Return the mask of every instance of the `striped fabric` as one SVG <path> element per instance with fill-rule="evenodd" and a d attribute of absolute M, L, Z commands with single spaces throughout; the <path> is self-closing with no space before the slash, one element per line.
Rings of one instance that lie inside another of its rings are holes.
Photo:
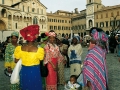
<path fill-rule="evenodd" d="M 94 47 L 94 48 L 89 51 L 87 55 L 85 61 L 84 59 L 83 73 L 84 81 L 84 85 L 87 85 L 87 81 L 90 81 L 92 86 L 91 85 L 92 89 L 93 90 L 107 90 L 107 85 L 108 81 L 107 77 L 106 62 L 106 54 L 104 50 L 97 46 Z"/>

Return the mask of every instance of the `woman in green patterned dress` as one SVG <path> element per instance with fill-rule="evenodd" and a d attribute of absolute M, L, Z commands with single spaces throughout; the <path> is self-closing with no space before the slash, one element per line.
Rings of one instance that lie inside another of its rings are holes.
<path fill-rule="evenodd" d="M 13 56 L 15 48 L 18 46 L 17 40 L 18 42 L 19 33 L 17 32 L 13 32 L 11 35 L 11 43 L 8 44 L 5 51 L 5 67 L 8 73 L 12 73 L 12 69 L 13 70 L 15 66 L 14 57 Z M 11 84 L 10 86 L 10 90 L 19 90 L 19 84 Z"/>

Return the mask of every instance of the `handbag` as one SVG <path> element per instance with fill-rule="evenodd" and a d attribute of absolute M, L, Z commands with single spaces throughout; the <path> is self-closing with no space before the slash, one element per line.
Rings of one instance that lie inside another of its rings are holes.
<path fill-rule="evenodd" d="M 16 65 L 15 68 L 14 68 L 10 78 L 10 82 L 11 84 L 15 84 L 19 83 L 20 77 L 19 75 L 22 65 L 21 66 L 22 62 L 23 61 L 19 60 Z"/>
<path fill-rule="evenodd" d="M 40 65 L 41 75 L 43 77 L 47 77 L 48 75 L 48 71 L 47 64 L 45 65 L 43 65 L 43 61 L 44 60 L 40 61 Z"/>

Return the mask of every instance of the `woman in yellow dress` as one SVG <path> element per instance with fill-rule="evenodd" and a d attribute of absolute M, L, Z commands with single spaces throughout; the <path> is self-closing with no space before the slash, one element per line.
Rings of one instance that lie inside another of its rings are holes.
<path fill-rule="evenodd" d="M 35 44 L 34 42 L 37 38 L 39 34 L 39 26 L 37 25 L 33 25 L 29 26 L 21 30 L 20 29 L 20 33 L 25 40 L 27 41 L 27 44 L 23 46 L 20 46 L 16 47 L 14 54 L 16 63 L 20 58 L 22 62 L 22 67 L 20 73 L 20 89 L 23 90 L 42 90 L 42 82 L 40 68 L 40 60 L 43 60 L 44 56 L 44 49 L 42 48 L 38 48 Z"/>

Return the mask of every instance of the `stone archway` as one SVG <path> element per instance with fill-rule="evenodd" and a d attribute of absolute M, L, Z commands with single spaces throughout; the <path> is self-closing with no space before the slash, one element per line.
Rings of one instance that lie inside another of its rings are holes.
<path fill-rule="evenodd" d="M 5 25 L 4 21 L 0 20 L 0 30 L 5 30 L 6 29 L 6 25 Z"/>

